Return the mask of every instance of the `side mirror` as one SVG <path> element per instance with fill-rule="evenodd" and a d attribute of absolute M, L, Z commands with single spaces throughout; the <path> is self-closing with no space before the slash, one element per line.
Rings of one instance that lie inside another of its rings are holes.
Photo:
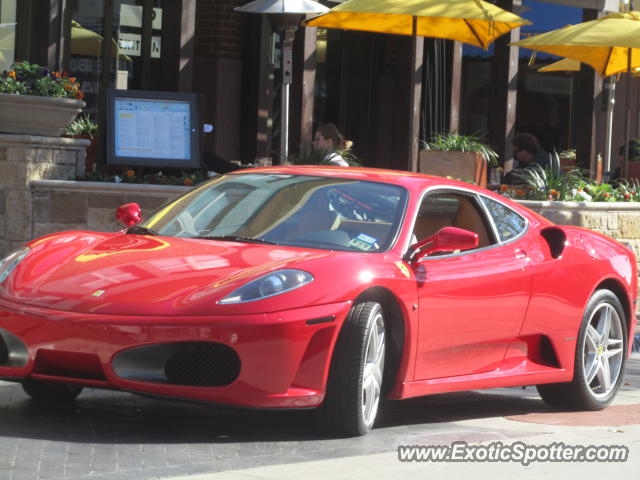
<path fill-rule="evenodd" d="M 142 221 L 141 214 L 141 210 L 140 206 L 136 203 L 130 203 L 119 206 L 116 210 L 115 215 L 116 219 L 117 219 L 127 227 L 134 225 Z"/>
<path fill-rule="evenodd" d="M 467 230 L 454 227 L 444 227 L 431 236 L 424 239 L 412 247 L 409 253 L 412 261 L 418 261 L 423 258 L 432 253 L 444 251 L 465 250 L 476 248 L 478 244 L 478 234 Z"/>

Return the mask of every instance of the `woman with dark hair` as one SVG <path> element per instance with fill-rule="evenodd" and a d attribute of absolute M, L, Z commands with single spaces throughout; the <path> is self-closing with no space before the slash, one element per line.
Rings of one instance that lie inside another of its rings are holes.
<path fill-rule="evenodd" d="M 514 157 L 518 164 L 516 168 L 505 175 L 502 183 L 509 184 L 517 184 L 523 182 L 518 177 L 518 173 L 528 169 L 533 169 L 536 164 L 545 170 L 551 168 L 551 161 L 547 152 L 543 150 L 538 140 L 534 135 L 527 133 L 523 133 L 516 136 L 513 143 L 513 147 Z"/>
<path fill-rule="evenodd" d="M 345 139 L 333 123 L 329 123 L 319 126 L 315 133 L 313 143 L 313 149 L 325 151 L 328 152 L 324 159 L 326 161 L 333 165 L 348 167 L 349 166 L 348 162 L 344 159 L 340 153 L 350 148 L 351 142 Z"/>

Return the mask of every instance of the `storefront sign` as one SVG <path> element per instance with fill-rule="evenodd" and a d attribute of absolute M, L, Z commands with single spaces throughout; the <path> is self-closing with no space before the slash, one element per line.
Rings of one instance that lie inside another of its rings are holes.
<path fill-rule="evenodd" d="M 124 33 L 120 33 L 118 39 L 120 53 L 130 56 L 141 56 L 141 42 L 142 38 L 140 34 Z M 161 36 L 152 36 L 151 54 L 151 58 L 160 58 L 161 54 Z"/>
<path fill-rule="evenodd" d="M 557 76 L 545 74 L 527 74 L 525 81 L 525 87 L 527 91 L 552 94 L 560 94 L 569 95 L 571 92 L 571 78 L 562 76 Z"/>

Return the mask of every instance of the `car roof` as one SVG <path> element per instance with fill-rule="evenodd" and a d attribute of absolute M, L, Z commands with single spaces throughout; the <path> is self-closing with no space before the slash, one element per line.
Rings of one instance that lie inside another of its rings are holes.
<path fill-rule="evenodd" d="M 402 186 L 413 193 L 418 193 L 428 187 L 452 187 L 482 194 L 499 201 L 538 224 L 552 224 L 551 222 L 532 211 L 514 202 L 510 199 L 467 182 L 437 176 L 398 170 L 358 167 L 345 167 L 325 165 L 292 165 L 290 166 L 282 166 L 260 167 L 233 171 L 228 174 L 271 173 L 306 175 L 331 176 L 338 178 L 382 182 Z"/>
<path fill-rule="evenodd" d="M 396 170 L 359 167 L 350 167 L 305 165 L 295 166 L 283 166 L 261 167 L 234 171 L 229 174 L 263 173 L 276 173 L 306 175 L 331 176 L 341 178 L 360 180 L 376 181 L 404 186 L 409 188 L 414 187 L 422 187 L 436 185 L 463 186 L 475 190 L 477 187 L 468 183 L 450 179 L 418 173 Z"/>

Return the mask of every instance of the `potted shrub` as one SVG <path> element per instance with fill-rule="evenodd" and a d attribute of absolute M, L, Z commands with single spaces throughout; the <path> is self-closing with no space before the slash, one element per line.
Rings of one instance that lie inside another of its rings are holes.
<path fill-rule="evenodd" d="M 10 70 L 0 73 L 0 132 L 5 133 L 24 134 L 48 136 L 61 136 L 65 128 L 81 111 L 85 104 L 82 100 L 83 95 L 75 78 L 69 77 L 63 72 L 50 72 L 47 68 L 24 61 L 15 63 Z"/>
<path fill-rule="evenodd" d="M 86 148 L 85 171 L 88 172 L 92 172 L 96 164 L 97 156 L 97 142 L 95 138 L 98 132 L 98 124 L 87 115 L 81 115 L 67 126 L 64 131 L 64 136 L 75 138 L 80 138 L 89 140 L 92 143 Z"/>
<path fill-rule="evenodd" d="M 449 176 L 476 183 L 481 186 L 485 187 L 487 182 L 487 165 L 498 167 L 498 155 L 492 148 L 486 145 L 475 135 L 461 135 L 454 132 L 450 132 L 442 134 L 438 134 L 430 142 L 422 141 L 419 156 L 419 172 L 442 176 Z"/>

